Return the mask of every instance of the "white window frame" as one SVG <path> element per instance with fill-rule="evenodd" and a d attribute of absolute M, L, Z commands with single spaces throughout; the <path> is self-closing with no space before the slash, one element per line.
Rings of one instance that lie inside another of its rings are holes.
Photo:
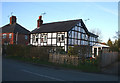
<path fill-rule="evenodd" d="M 3 39 L 5 39 L 7 35 L 8 34 L 3 34 Z"/>
<path fill-rule="evenodd" d="M 12 38 L 12 34 L 10 32 L 9 37 L 10 38 Z"/>

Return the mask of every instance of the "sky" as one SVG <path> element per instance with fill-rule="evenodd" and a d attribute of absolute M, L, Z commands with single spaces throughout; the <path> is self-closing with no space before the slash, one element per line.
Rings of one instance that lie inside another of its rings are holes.
<path fill-rule="evenodd" d="M 60 21 L 73 20 L 78 19 L 82 19 L 84 22 L 88 30 L 88 31 L 97 30 L 101 32 L 101 37 L 103 41 L 103 42 L 107 42 L 110 37 L 113 42 L 113 35 L 114 37 L 117 30 L 118 32 L 118 2 L 2 2 L 2 23 L 0 26 L 1 27 L 9 23 L 9 19 L 11 15 L 11 11 L 13 16 L 14 14 L 17 18 L 17 23 L 18 23 L 27 29 L 31 31 L 35 29 L 37 26 L 37 22 L 38 18 L 41 14 L 41 13 L 45 12 L 47 14 L 43 15 L 43 23 L 47 23 Z M 84 21 L 89 18 L 91 20 Z"/>

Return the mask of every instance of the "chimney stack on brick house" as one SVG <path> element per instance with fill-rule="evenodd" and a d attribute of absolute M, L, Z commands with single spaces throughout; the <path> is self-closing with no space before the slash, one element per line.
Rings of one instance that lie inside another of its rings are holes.
<path fill-rule="evenodd" d="M 17 20 L 16 16 L 11 16 L 10 19 L 10 25 L 16 23 L 16 18 Z"/>
<path fill-rule="evenodd" d="M 39 16 L 39 19 L 37 21 L 37 28 L 39 28 L 43 23 L 42 16 Z"/>

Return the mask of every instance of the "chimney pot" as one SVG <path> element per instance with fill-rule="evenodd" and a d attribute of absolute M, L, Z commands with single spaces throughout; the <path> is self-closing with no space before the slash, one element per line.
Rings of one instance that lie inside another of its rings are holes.
<path fill-rule="evenodd" d="M 12 24 L 16 23 L 16 18 L 17 20 L 16 16 L 11 16 L 10 19 L 10 24 Z"/>
<path fill-rule="evenodd" d="M 42 20 L 42 16 L 39 16 L 39 19 Z"/>
<path fill-rule="evenodd" d="M 42 16 L 39 16 L 39 19 L 37 21 L 37 28 L 39 28 L 43 23 Z"/>

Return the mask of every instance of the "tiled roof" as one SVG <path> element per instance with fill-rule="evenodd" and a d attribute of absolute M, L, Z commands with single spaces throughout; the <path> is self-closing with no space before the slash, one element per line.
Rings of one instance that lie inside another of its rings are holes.
<path fill-rule="evenodd" d="M 72 28 L 79 22 L 82 21 L 80 19 L 78 20 L 73 20 L 67 21 L 55 22 L 51 23 L 41 24 L 43 25 L 39 27 L 41 28 L 37 29 L 37 28 L 30 33 L 37 33 L 50 32 L 55 32 L 68 31 Z"/>
<path fill-rule="evenodd" d="M 13 23 L 15 24 L 10 24 L 12 25 L 8 24 L 0 28 L 1 30 L 2 28 L 2 33 L 9 33 L 13 32 L 14 33 L 18 33 L 16 32 L 23 34 L 30 34 L 30 31 L 26 29 L 17 23 Z"/>
<path fill-rule="evenodd" d="M 80 22 L 82 25 L 82 26 L 87 33 L 92 36 L 98 37 L 98 36 L 94 34 L 89 32 L 86 27 L 82 20 L 83 19 L 76 19 L 78 20 L 73 20 L 63 21 L 50 23 L 46 23 L 41 25 L 40 28 L 37 28 L 30 32 L 33 33 L 44 33 L 57 32 L 63 32 L 66 31 L 64 32 L 71 30 L 74 26 Z"/>

